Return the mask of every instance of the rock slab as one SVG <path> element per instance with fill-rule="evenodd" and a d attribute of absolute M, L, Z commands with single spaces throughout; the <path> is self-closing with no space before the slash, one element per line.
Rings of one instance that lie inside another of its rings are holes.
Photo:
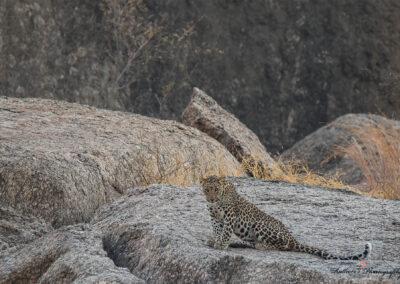
<path fill-rule="evenodd" d="M 61 228 L 29 244 L 18 250 L 6 250 L 0 253 L 0 283 L 8 284 L 15 283 L 77 283 L 125 283 L 145 283 L 144 281 L 134 276 L 125 268 L 117 267 L 107 255 L 103 248 L 103 244 L 101 234 L 91 228 L 87 225 L 77 225 Z"/>
<path fill-rule="evenodd" d="M 274 181 L 266 181 L 247 178 L 230 178 L 242 195 L 265 212 L 282 221 L 299 241 L 338 254 L 353 254 L 362 250 L 366 242 L 372 242 L 373 249 L 362 272 L 360 264 L 356 261 L 323 260 L 315 256 L 301 253 L 234 248 L 218 250 L 207 246 L 207 241 L 213 237 L 210 218 L 204 196 L 199 185 L 184 187 L 165 185 L 152 185 L 128 190 L 124 196 L 103 207 L 89 224 L 72 225 L 56 229 L 28 243 L 0 251 L 0 283 L 200 283 L 264 283 L 268 282 L 303 283 L 400 283 L 399 275 L 400 251 L 398 244 L 400 233 L 400 201 L 371 198 L 342 189 L 333 189 Z M 238 241 L 233 237 L 232 242 Z"/>
<path fill-rule="evenodd" d="M 274 160 L 268 153 L 258 138 L 257 135 L 236 118 L 235 116 L 219 106 L 217 102 L 203 91 L 194 87 L 192 99 L 182 114 L 182 119 L 185 124 L 196 128 L 214 138 L 227 148 L 240 162 L 244 159 L 253 159 L 261 163 L 268 168 L 278 170 L 279 168 Z"/>
<path fill-rule="evenodd" d="M 360 264 L 356 261 L 323 260 L 315 256 L 295 252 L 263 251 L 248 249 L 230 248 L 226 250 L 217 250 L 207 246 L 207 241 L 213 237 L 210 218 L 208 214 L 206 202 L 199 185 L 180 187 L 165 185 L 153 185 L 128 191 L 126 196 L 105 207 L 92 222 L 93 226 L 103 232 L 104 247 L 116 265 L 128 268 L 130 272 L 149 283 L 240 283 L 291 282 L 302 283 L 306 282 L 335 283 L 351 282 L 356 283 L 389 283 L 393 280 L 382 274 L 360 273 Z M 231 179 L 244 197 L 255 204 L 265 212 L 282 221 L 299 241 L 339 254 L 353 254 L 362 251 L 366 242 L 372 242 L 373 251 L 367 262 L 367 268 L 384 271 L 398 269 L 400 261 L 400 248 L 397 243 L 400 236 L 400 202 L 367 197 L 342 189 L 332 189 L 280 182 L 270 182 L 245 178 Z M 349 274 L 342 271 L 354 271 Z"/>
<path fill-rule="evenodd" d="M 52 226 L 48 223 L 40 219 L 33 216 L 25 216 L 15 210 L 11 207 L 4 206 L 0 206 L 0 251 L 4 250 L 8 248 L 17 246 L 28 243 L 52 231 L 53 230 Z"/>

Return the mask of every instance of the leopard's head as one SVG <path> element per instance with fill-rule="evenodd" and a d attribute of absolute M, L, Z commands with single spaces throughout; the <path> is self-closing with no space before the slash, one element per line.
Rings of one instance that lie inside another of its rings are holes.
<path fill-rule="evenodd" d="M 225 190 L 225 185 L 227 182 L 225 177 L 224 176 L 220 177 L 214 176 L 216 175 L 212 175 L 201 179 L 200 182 L 201 185 L 207 201 L 211 203 L 217 202 L 223 195 Z"/>

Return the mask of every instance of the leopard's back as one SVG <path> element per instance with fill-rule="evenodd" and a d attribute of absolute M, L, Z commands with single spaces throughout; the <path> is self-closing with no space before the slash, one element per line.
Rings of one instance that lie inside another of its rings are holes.
<path fill-rule="evenodd" d="M 220 212 L 221 216 L 225 213 L 224 208 L 231 206 L 236 215 L 232 220 L 232 224 L 228 224 L 233 227 L 233 233 L 245 242 L 250 242 L 255 246 L 267 248 L 268 247 L 262 244 L 269 243 L 268 249 L 291 250 L 296 243 L 294 238 L 286 228 L 282 222 L 269 215 L 262 211 L 256 206 L 242 197 L 239 194 L 233 193 L 224 197 L 224 201 L 220 204 L 227 203 L 225 206 L 221 206 Z"/>

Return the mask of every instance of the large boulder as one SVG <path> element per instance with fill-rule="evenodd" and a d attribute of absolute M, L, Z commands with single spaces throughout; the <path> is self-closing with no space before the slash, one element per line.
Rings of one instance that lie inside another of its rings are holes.
<path fill-rule="evenodd" d="M 243 159 L 247 160 L 251 159 L 254 165 L 258 164 L 273 171 L 278 171 L 279 167 L 273 158 L 269 154 L 258 138 L 257 135 L 242 123 L 233 115 L 219 106 L 217 102 L 200 89 L 194 87 L 192 99 L 182 114 L 182 119 L 185 124 L 196 128 L 214 138 L 227 148 L 241 163 Z"/>
<path fill-rule="evenodd" d="M 397 0 L 380 1 L 374 0 L 333 1 L 293 0 L 214 1 L 92 0 L 2 0 L 0 7 L 0 94 L 10 96 L 55 98 L 171 119 L 178 119 L 189 101 L 192 86 L 200 86 L 210 92 L 219 103 L 252 129 L 271 153 L 281 152 L 324 124 L 348 112 L 382 112 L 400 117 L 399 75 L 400 55 L 400 7 Z M 139 46 L 143 46 L 138 55 L 134 56 Z"/>
<path fill-rule="evenodd" d="M 104 248 L 117 266 L 128 268 L 131 273 L 150 283 L 223 283 L 309 282 L 330 283 L 349 281 L 356 283 L 380 283 L 389 275 L 360 273 L 361 265 L 356 261 L 325 260 L 304 253 L 231 248 L 223 251 L 207 247 L 207 241 L 213 238 L 211 222 L 204 196 L 199 185 L 180 187 L 165 185 L 152 185 L 147 187 L 138 188 L 128 191 L 126 196 L 105 207 L 92 221 L 92 225 L 103 232 Z M 246 178 L 231 179 L 245 198 L 254 203 L 265 212 L 284 222 L 296 238 L 303 243 L 322 248 L 337 254 L 351 254 L 361 252 L 368 241 L 372 243 L 373 251 L 367 262 L 366 268 L 384 272 L 396 268 L 400 260 L 400 248 L 397 243 L 400 236 L 400 202 L 371 198 L 342 189 L 334 189 L 281 182 L 271 182 Z"/>
<path fill-rule="evenodd" d="M 0 97 L 0 205 L 8 205 L 18 210 L 23 214 L 37 216 L 49 222 L 56 227 L 77 222 L 88 221 L 100 206 L 115 199 L 125 192 L 128 187 L 153 183 L 188 184 L 196 182 L 202 175 L 214 172 L 219 174 L 230 175 L 238 174 L 239 165 L 235 158 L 218 142 L 197 130 L 174 121 L 165 121 L 126 113 L 103 110 L 77 104 L 41 99 L 21 99 Z"/>
<path fill-rule="evenodd" d="M 0 283 L 50 283 L 106 283 L 146 283 L 134 276 L 125 268 L 117 267 L 107 255 L 103 248 L 102 238 L 100 233 L 86 225 L 76 225 L 59 229 L 29 244 L 18 250 L 7 250 L 0 253 Z"/>
<path fill-rule="evenodd" d="M 359 165 L 342 150 L 356 140 L 364 146 L 357 136 L 357 132 L 363 131 L 367 131 L 368 127 L 372 127 L 378 130 L 378 127 L 384 127 L 388 132 L 397 131 L 400 133 L 400 121 L 392 120 L 377 115 L 357 114 L 347 114 L 339 118 L 325 126 L 310 134 L 298 142 L 292 147 L 281 154 L 282 160 L 288 162 L 292 160 L 298 160 L 307 164 L 312 171 L 319 173 L 328 177 L 339 174 L 340 179 L 349 184 L 357 184 L 363 181 L 363 174 Z"/>

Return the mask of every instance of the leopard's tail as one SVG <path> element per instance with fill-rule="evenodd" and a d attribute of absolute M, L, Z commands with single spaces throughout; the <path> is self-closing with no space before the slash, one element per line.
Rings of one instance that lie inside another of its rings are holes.
<path fill-rule="evenodd" d="M 330 259 L 351 260 L 359 260 L 366 259 L 371 252 L 372 248 L 371 242 L 366 244 L 363 252 L 359 254 L 350 256 L 339 256 L 329 253 L 324 250 L 323 250 L 309 246 L 298 243 L 293 247 L 293 251 L 295 251 L 307 253 L 315 255 L 325 259 Z"/>

